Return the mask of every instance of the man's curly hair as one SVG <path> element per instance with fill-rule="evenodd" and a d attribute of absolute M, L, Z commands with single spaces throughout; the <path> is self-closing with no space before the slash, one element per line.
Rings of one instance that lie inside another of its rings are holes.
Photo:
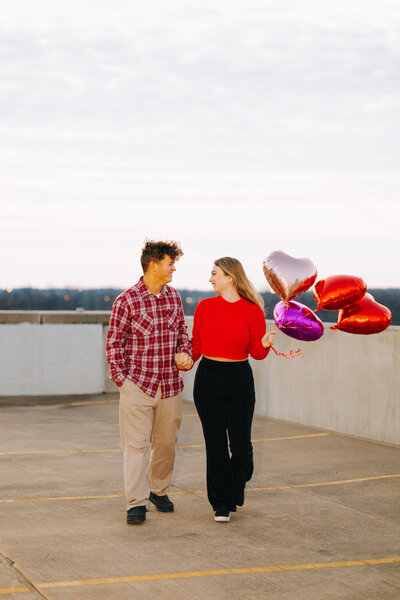
<path fill-rule="evenodd" d="M 148 269 L 150 262 L 153 261 L 158 263 L 167 255 L 176 262 L 184 254 L 179 243 L 175 241 L 161 241 L 147 240 L 142 250 L 141 259 L 141 263 L 144 274 Z"/>

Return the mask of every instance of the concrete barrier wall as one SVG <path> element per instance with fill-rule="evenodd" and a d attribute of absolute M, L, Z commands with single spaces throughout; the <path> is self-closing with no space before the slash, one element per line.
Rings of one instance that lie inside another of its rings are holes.
<path fill-rule="evenodd" d="M 105 329 L 109 319 L 109 312 L 93 311 L 82 313 L 72 311 L 0 311 L 0 396 L 36 396 L 97 394 L 106 391 L 117 391 L 116 385 L 109 381 L 106 365 L 104 346 Z"/>
<path fill-rule="evenodd" d="M 335 331 L 326 330 L 324 337 L 316 342 L 299 343 L 281 334 L 277 335 L 275 346 L 283 352 L 301 347 L 305 358 L 288 360 L 271 354 L 262 362 L 252 361 L 255 375 L 257 399 L 257 413 L 272 417 L 324 428 L 335 431 L 400 445 L 400 382 L 399 369 L 400 327 L 393 327 L 380 334 L 369 336 L 358 336 Z"/>
<path fill-rule="evenodd" d="M 272 353 L 263 361 L 251 361 L 255 378 L 257 400 L 256 414 L 300 423 L 385 442 L 400 444 L 400 375 L 398 366 L 400 346 L 400 327 L 391 327 L 381 334 L 369 336 L 357 336 L 327 329 L 323 338 L 315 342 L 298 342 L 278 332 L 275 344 L 277 350 L 287 353 L 300 347 L 304 353 L 304 358 L 285 359 Z M 118 390 L 109 379 L 104 350 L 109 312 L 93 311 L 85 313 L 50 313 L 0 311 L 0 396 L 86 394 Z M 184 399 L 191 401 L 195 369 L 183 375 L 185 383 Z M 192 325 L 192 317 L 187 317 L 189 333 Z M 271 330 L 275 325 L 269 321 L 266 326 Z"/>
<path fill-rule="evenodd" d="M 78 326 L 58 324 L 39 325 L 28 323 L 17 325 L 4 325 L 0 327 L 0 385 L 1 395 L 61 395 L 99 393 L 104 390 L 104 365 L 102 349 L 103 337 L 102 325 L 83 324 Z"/>

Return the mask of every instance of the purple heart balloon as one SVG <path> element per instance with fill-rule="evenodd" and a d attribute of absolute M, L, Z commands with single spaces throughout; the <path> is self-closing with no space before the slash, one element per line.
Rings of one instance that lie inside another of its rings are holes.
<path fill-rule="evenodd" d="M 282 332 L 291 337 L 299 340 L 308 341 L 314 341 L 322 337 L 324 331 L 324 327 L 322 322 L 311 309 L 304 305 L 294 301 L 290 301 L 287 306 L 282 300 L 274 307 L 274 319 L 277 326 Z"/>

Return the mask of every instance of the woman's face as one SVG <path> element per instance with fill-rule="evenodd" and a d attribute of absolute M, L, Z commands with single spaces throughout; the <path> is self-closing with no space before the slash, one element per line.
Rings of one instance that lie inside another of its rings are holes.
<path fill-rule="evenodd" d="M 213 291 L 217 293 L 221 293 L 225 289 L 231 285 L 232 285 L 232 277 L 226 275 L 219 266 L 213 265 L 210 278 L 209 280 L 213 287 Z"/>

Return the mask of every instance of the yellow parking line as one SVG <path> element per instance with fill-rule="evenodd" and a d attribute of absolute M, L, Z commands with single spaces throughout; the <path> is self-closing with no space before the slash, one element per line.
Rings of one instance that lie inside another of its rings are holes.
<path fill-rule="evenodd" d="M 371 476 L 373 477 L 358 478 L 343 480 L 339 480 L 327 482 L 319 482 L 304 484 L 296 484 L 284 486 L 264 487 L 250 488 L 246 488 L 246 491 L 267 491 L 283 489 L 292 489 L 312 487 L 319 487 L 336 485 L 340 485 L 352 483 L 356 483 L 376 480 L 383 479 L 395 478 L 400 477 L 400 474 L 390 474 L 392 475 Z"/>
<path fill-rule="evenodd" d="M 33 408 L 44 409 L 64 407 L 70 407 L 91 405 L 106 404 L 110 404 L 119 403 L 119 397 L 114 399 L 94 400 L 89 400 L 77 402 L 60 403 L 50 404 L 45 404 L 31 405 L 25 408 Z"/>
<path fill-rule="evenodd" d="M 44 406 L 36 405 L 34 406 L 40 406 L 40 408 L 58 407 L 81 406 L 103 404 L 110 404 L 119 403 L 119 398 L 115 398 L 115 399 L 96 400 L 90 401 L 91 400 L 76 402 L 64 403 L 48 405 Z"/>
<path fill-rule="evenodd" d="M 274 441 L 283 440 L 300 439 L 311 438 L 329 436 L 332 434 L 329 432 L 321 432 L 323 433 L 306 434 L 290 436 L 286 436 L 267 438 L 257 439 L 253 439 L 252 442 L 254 443 L 259 442 Z"/>
<path fill-rule="evenodd" d="M 119 423 L 118 419 L 111 419 L 113 420 L 91 421 L 73 421 L 69 422 L 63 421 L 48 423 L 1 423 L 0 427 L 6 428 L 11 427 L 17 428 L 26 427 L 40 427 L 63 426 L 86 425 L 106 424 L 113 423 Z M 197 416 L 197 413 L 193 414 L 182 415 L 184 417 L 193 417 Z"/>
<path fill-rule="evenodd" d="M 78 407 L 87 405 L 110 404 L 119 403 L 119 397 L 114 399 L 94 400 L 90 400 L 75 402 L 66 402 L 47 404 L 33 404 L 23 405 L 13 404 L 11 400 L 9 404 L 3 404 L 3 408 L 15 408 L 34 409 L 45 410 L 58 408 L 69 407 Z"/>
<path fill-rule="evenodd" d="M 291 436 L 285 436 L 266 438 L 256 439 L 252 439 L 252 443 L 265 442 L 285 440 L 300 439 L 322 437 L 331 435 L 331 432 L 322 432 L 324 433 L 307 434 Z M 179 445 L 176 447 L 182 449 L 193 448 L 197 448 L 204 447 L 204 444 L 195 444 L 191 445 Z"/>
<path fill-rule="evenodd" d="M 33 591 L 28 588 L 24 588 L 20 587 L 22 588 L 10 588 L 0 589 L 0 595 L 6 594 L 10 594 L 23 593 L 29 592 Z"/>
<path fill-rule="evenodd" d="M 0 452 L 0 456 L 15 455 L 35 455 L 58 454 L 67 454 L 90 453 L 105 453 L 110 452 L 112 453 L 121 452 L 121 449 L 88 449 L 66 450 L 53 450 L 31 451 L 18 451 Z M 253 443 L 274 441 L 309 438 L 327 436 L 332 435 L 328 432 L 322 433 L 302 435 L 256 439 L 251 440 Z M 190 445 L 178 445 L 176 449 L 204 448 L 204 444 L 192 444 Z"/>
<path fill-rule="evenodd" d="M 122 452 L 120 448 L 118 449 L 90 449 L 68 450 L 55 450 L 31 451 L 20 451 L 4 452 L 0 452 L 0 456 L 5 455 L 34 455 L 71 454 L 76 454 L 99 453 L 120 453 Z"/>
<path fill-rule="evenodd" d="M 23 428 L 28 427 L 46 427 L 63 426 L 86 425 L 107 424 L 114 423 L 118 423 L 118 420 L 112 419 L 113 420 L 91 421 L 86 422 L 84 421 L 70 421 L 72 422 L 64 421 L 48 423 L 4 423 L 0 424 L 0 427 L 6 428 L 9 427 Z"/>
<path fill-rule="evenodd" d="M 311 487 L 321 487 L 335 485 L 340 485 L 395 478 L 400 477 L 400 474 L 392 474 L 368 477 L 326 482 L 318 482 L 312 483 L 275 486 L 246 488 L 247 492 L 267 491 L 286 490 Z M 57 497 L 35 498 L 7 499 L 0 499 L 0 504 L 11 503 L 34 502 L 53 501 L 76 500 L 106 499 L 113 498 L 123 498 L 124 494 L 110 494 L 106 495 L 96 495 L 74 496 Z M 206 494 L 206 490 L 182 490 L 178 491 L 170 491 L 168 495 L 183 495 Z"/>
<path fill-rule="evenodd" d="M 387 558 L 368 559 L 323 563 L 293 564 L 242 568 L 222 569 L 199 571 L 191 571 L 132 576 L 95 579 L 62 581 L 38 583 L 34 587 L 39 590 L 94 585 L 99 585 L 161 580 L 183 579 L 197 577 L 206 577 L 224 575 L 264 573 L 284 572 L 335 568 L 356 567 L 374 566 L 396 564 L 400 563 L 400 557 L 389 557 Z M 31 592 L 28 588 L 10 588 L 6 589 L 0 589 L 0 594 L 21 593 Z"/>
<path fill-rule="evenodd" d="M 383 479 L 400 477 L 400 474 L 394 474 L 390 475 L 385 475 L 368 477 L 362 478 L 358 478 L 346 480 L 340 480 L 329 482 L 322 483 L 318 484 L 317 483 L 301 484 L 290 486 L 293 488 L 297 488 L 314 487 L 320 485 L 328 486 L 331 485 L 339 485 L 349 483 L 353 483 L 369 481 Z"/>
<path fill-rule="evenodd" d="M 346 567 L 369 566 L 386 565 L 400 563 L 400 557 L 391 557 L 388 558 L 357 560 L 339 562 L 284 565 L 242 568 L 222 569 L 203 571 L 193 571 L 132 576 L 128 577 L 94 579 L 44 583 L 40 583 L 35 586 L 39 589 L 61 588 L 79 586 L 123 583 L 127 583 L 144 581 L 167 580 L 184 578 L 203 577 L 225 575 L 282 572 Z"/>
<path fill-rule="evenodd" d="M 76 407 L 89 405 L 108 404 L 115 404 L 119 403 L 119 397 L 114 399 L 94 400 L 81 401 L 79 402 L 60 403 L 46 404 L 28 405 L 23 408 L 30 409 L 37 409 L 44 410 L 53 408 L 68 407 Z M 8 405 L 4 405 L 5 408 L 14 408 L 19 406 L 17 405 L 10 404 Z M 194 413 L 189 416 L 197 416 L 197 413 Z"/>
<path fill-rule="evenodd" d="M 96 495 L 76 496 L 54 497 L 31 498 L 13 499 L 0 499 L 0 503 L 11 503 L 34 502 L 59 501 L 70 500 L 85 500 L 98 499 L 121 498 L 125 496 L 122 494 L 110 494 L 108 495 Z"/>

